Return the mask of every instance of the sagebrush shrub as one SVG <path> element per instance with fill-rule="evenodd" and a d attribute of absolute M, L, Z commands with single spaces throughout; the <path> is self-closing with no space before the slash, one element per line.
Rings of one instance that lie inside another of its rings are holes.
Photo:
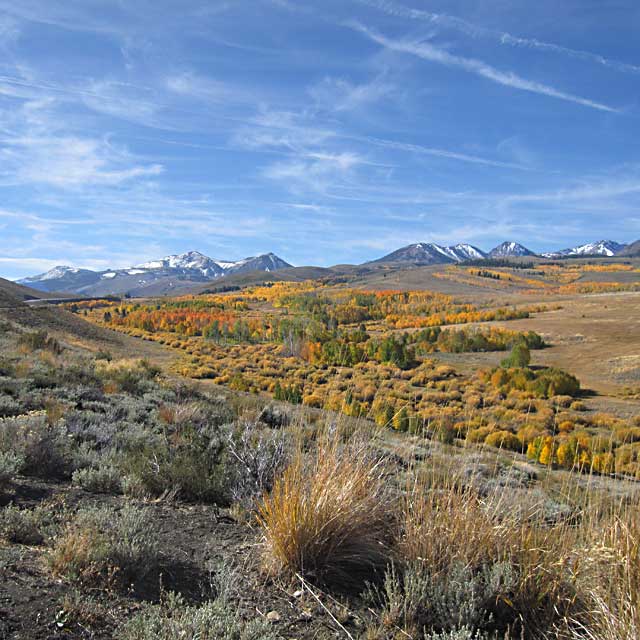
<path fill-rule="evenodd" d="M 171 491 L 186 500 L 197 500 L 225 505 L 229 502 L 229 479 L 226 466 L 227 456 L 224 442 L 221 434 L 217 428 L 206 428 L 199 431 L 190 428 L 181 433 L 154 437 L 147 434 L 135 441 L 130 441 L 120 466 L 127 479 L 127 485 L 131 488 L 135 487 L 141 497 L 145 495 L 159 496 Z"/>
<path fill-rule="evenodd" d="M 43 543 L 43 536 L 40 530 L 43 516 L 42 512 L 38 510 L 21 509 L 13 505 L 8 505 L 0 510 L 0 538 L 3 538 L 9 542 L 21 544 L 34 545 Z"/>
<path fill-rule="evenodd" d="M 227 446 L 229 453 L 229 468 L 232 476 L 231 493 L 233 500 L 247 506 L 251 506 L 255 499 L 272 489 L 276 475 L 284 469 L 289 453 L 287 439 L 281 432 L 263 428 L 261 424 L 252 421 L 244 420 L 236 425 L 228 437 Z"/>
<path fill-rule="evenodd" d="M 4 489 L 10 483 L 23 467 L 24 463 L 24 457 L 18 453 L 11 451 L 0 451 L 0 491 Z"/>
<path fill-rule="evenodd" d="M 95 493 L 100 493 L 117 494 L 122 492 L 122 475 L 118 468 L 110 464 L 105 463 L 95 467 L 91 467 L 77 470 L 73 473 L 72 482 L 76 485 L 81 487 L 87 491 Z"/>
<path fill-rule="evenodd" d="M 493 622 L 496 609 L 505 600 L 512 591 L 517 580 L 513 567 L 506 563 L 487 565 L 475 570 L 462 564 L 454 564 L 445 572 L 433 572 L 432 568 L 423 563 L 414 562 L 405 566 L 401 572 L 393 566 L 387 573 L 382 588 L 373 594 L 382 609 L 381 619 L 387 628 L 399 628 L 411 635 L 419 634 L 426 629 L 436 632 L 452 632 L 464 628 L 474 633 L 486 629 Z"/>
<path fill-rule="evenodd" d="M 143 510 L 127 505 L 119 511 L 111 508 L 90 508 L 79 511 L 61 534 L 56 538 L 48 557 L 49 565 L 54 574 L 75 580 L 88 581 L 109 580 L 114 579 L 124 584 L 140 580 L 157 569 L 159 561 L 159 550 L 157 540 L 147 513 Z"/>
<path fill-rule="evenodd" d="M 182 640 L 186 639 L 211 640 L 275 640 L 279 637 L 262 618 L 258 618 L 247 622 L 241 618 L 237 610 L 220 601 L 211 601 L 199 606 L 188 606 L 180 595 L 170 593 L 160 605 L 149 607 L 121 627 L 116 633 L 117 640 Z"/>

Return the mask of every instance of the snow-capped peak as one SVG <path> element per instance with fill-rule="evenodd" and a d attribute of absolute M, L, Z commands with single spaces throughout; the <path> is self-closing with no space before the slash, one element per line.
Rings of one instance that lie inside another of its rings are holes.
<path fill-rule="evenodd" d="M 624 248 L 625 245 L 620 244 L 616 242 L 608 240 L 601 240 L 596 242 L 583 245 L 576 247 L 571 250 L 572 254 L 577 255 L 594 255 L 613 256 Z"/>
<path fill-rule="evenodd" d="M 534 253 L 519 243 L 511 241 L 507 241 L 499 245 L 490 251 L 489 256 L 493 258 L 514 257 L 533 256 Z"/>
<path fill-rule="evenodd" d="M 179 269 L 198 269 L 200 270 L 210 268 L 214 261 L 198 251 L 190 251 L 182 254 L 173 254 L 160 259 L 137 265 L 133 268 L 142 269 L 149 269 L 149 270 L 166 268 Z"/>
<path fill-rule="evenodd" d="M 448 247 L 448 249 L 454 252 L 458 260 L 468 260 L 483 259 L 487 256 L 483 251 L 472 245 L 463 243 L 459 243 L 452 247 Z"/>
<path fill-rule="evenodd" d="M 598 256 L 611 257 L 616 255 L 622 251 L 627 245 L 622 244 L 609 240 L 598 241 L 563 250 L 556 252 L 542 254 L 546 257 L 575 256 Z"/>
<path fill-rule="evenodd" d="M 224 270 L 227 270 L 241 266 L 246 263 L 252 258 L 247 258 L 238 261 L 234 261 L 216 260 L 215 262 L 218 266 Z"/>
<path fill-rule="evenodd" d="M 60 265 L 55 267 L 43 274 L 38 276 L 33 276 L 39 280 L 50 280 L 59 278 L 63 277 L 67 274 L 72 273 L 78 273 L 79 269 L 64 265 Z"/>

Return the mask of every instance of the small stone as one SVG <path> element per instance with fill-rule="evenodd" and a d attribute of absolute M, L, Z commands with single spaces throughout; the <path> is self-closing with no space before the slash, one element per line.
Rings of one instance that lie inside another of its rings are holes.
<path fill-rule="evenodd" d="M 279 613 L 276 611 L 269 611 L 271 612 L 267 613 L 266 618 L 269 622 L 274 623 L 275 623 L 279 622 L 281 618 Z"/>
<path fill-rule="evenodd" d="M 304 593 L 303 590 L 298 590 L 293 593 L 293 597 L 296 598 L 300 598 L 302 597 Z"/>

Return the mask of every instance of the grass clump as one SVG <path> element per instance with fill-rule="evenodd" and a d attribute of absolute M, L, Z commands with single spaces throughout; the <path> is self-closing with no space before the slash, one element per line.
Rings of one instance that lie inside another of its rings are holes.
<path fill-rule="evenodd" d="M 392 520 L 390 504 L 383 477 L 384 472 L 381 460 L 371 455 L 364 446 L 353 444 L 341 446 L 337 439 L 326 437 L 308 456 L 299 451 L 280 477 L 275 481 L 272 492 L 265 496 L 259 508 L 259 520 L 263 528 L 266 541 L 266 559 L 268 567 L 274 573 L 294 575 L 298 574 L 319 582 L 341 585 L 352 585 L 372 576 L 376 571 L 383 570 L 388 558 L 388 545 Z"/>
<path fill-rule="evenodd" d="M 524 521 L 506 505 L 485 500 L 473 489 L 464 487 L 450 479 L 431 486 L 418 482 L 406 491 L 401 508 L 400 523 L 393 567 L 388 570 L 383 586 L 373 594 L 380 608 L 383 627 L 391 631 L 399 629 L 415 638 L 444 637 L 473 637 L 476 632 L 489 635 L 479 637 L 535 638 L 562 624 L 569 615 L 577 612 L 576 577 L 568 568 L 576 559 L 574 553 L 575 537 L 566 525 L 550 526 Z M 456 635 L 468 631 L 470 635 Z M 445 634 L 432 636 L 428 633 Z"/>
<path fill-rule="evenodd" d="M 587 615 L 581 620 L 574 620 L 569 637 L 573 640 L 637 640 L 640 628 L 640 525 L 637 514 L 637 505 L 610 516 L 605 523 L 592 522 L 590 542 L 581 549 L 581 562 L 587 569 L 579 579 L 580 590 L 585 600 Z"/>
<path fill-rule="evenodd" d="M 55 355 L 59 355 L 63 352 L 63 348 L 56 338 L 49 335 L 46 331 L 42 330 L 41 331 L 25 332 L 18 339 L 18 345 L 27 352 L 31 352 L 41 350 L 46 350 Z"/>

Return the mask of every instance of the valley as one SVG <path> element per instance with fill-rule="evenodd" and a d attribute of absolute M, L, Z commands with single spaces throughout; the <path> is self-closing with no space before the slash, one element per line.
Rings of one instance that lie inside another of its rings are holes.
<path fill-rule="evenodd" d="M 638 361 L 640 270 L 634 264 L 577 262 L 536 266 L 494 267 L 491 271 L 461 265 L 385 271 L 356 276 L 297 282 L 275 281 L 217 294 L 112 302 L 98 300 L 65 304 L 66 308 L 104 327 L 170 347 L 178 357 L 170 370 L 177 374 L 250 393 L 371 420 L 384 427 L 450 442 L 465 439 L 494 441 L 493 432 L 512 435 L 511 448 L 534 457 L 536 444 L 551 436 L 558 446 L 575 438 L 571 432 L 578 432 L 585 448 L 599 449 L 602 437 L 611 438 L 610 452 L 621 446 L 621 460 L 627 460 L 627 443 L 615 441 L 615 430 L 640 411 L 640 388 Z M 497 376 L 506 353 L 521 340 L 531 349 L 532 374 L 519 381 Z M 546 371 L 559 372 L 557 381 L 541 387 L 534 380 Z M 418 279 L 421 289 L 381 289 L 379 283 L 402 282 L 407 288 Z M 443 283 L 440 294 L 426 288 L 432 281 Z M 509 428 L 498 427 L 504 420 L 505 405 L 509 408 Z M 506 395 L 507 401 L 489 400 L 494 394 Z M 569 459 L 563 464 L 572 469 L 579 460 Z M 572 389 L 571 375 L 578 376 L 580 384 Z M 612 453 L 607 464 L 615 465 Z"/>
<path fill-rule="evenodd" d="M 577 536 L 597 540 L 610 525 L 610 506 L 634 505 L 640 497 L 640 383 L 637 376 L 640 263 L 631 259 L 582 259 L 549 263 L 526 256 L 488 264 L 397 265 L 237 273 L 200 285 L 201 293 L 156 297 L 69 298 L 0 281 L 3 305 L 0 309 L 0 491 L 0 570 L 3 580 L 0 628 L 7 638 L 150 638 L 171 624 L 192 638 L 201 619 L 214 636 L 257 632 L 256 638 L 375 638 L 416 637 L 415 626 L 430 617 L 429 608 L 398 614 L 390 595 L 367 596 L 362 580 L 402 589 L 386 565 L 400 561 L 407 581 L 417 554 L 454 572 L 464 558 L 466 577 L 512 604 L 495 610 L 495 628 L 535 629 L 529 586 L 492 587 L 478 573 L 505 561 L 516 571 L 526 562 L 539 585 L 556 569 L 553 580 L 577 581 L 586 594 L 590 578 L 558 567 L 551 559 L 585 553 Z M 316 553 L 308 518 L 321 518 L 327 500 L 326 528 L 335 551 Z M 345 579 L 353 540 L 362 554 L 372 534 L 377 551 L 358 565 L 363 577 Z M 482 560 L 469 553 L 468 539 L 480 527 Z M 280 547 L 308 534 L 310 546 L 292 554 Z M 530 534 L 540 541 L 523 552 L 515 541 Z M 574 604 L 558 594 L 552 607 L 574 612 Z M 338 541 L 345 527 L 352 532 L 346 552 Z M 446 549 L 429 550 L 435 539 L 447 535 Z M 439 589 L 452 590 L 454 585 L 433 576 Z M 441 531 L 442 517 L 461 528 Z M 535 608 L 535 619 L 560 620 Z M 407 483 L 414 508 L 403 506 Z M 343 490 L 357 478 L 364 490 Z M 548 555 L 533 558 L 541 544 Z"/>

